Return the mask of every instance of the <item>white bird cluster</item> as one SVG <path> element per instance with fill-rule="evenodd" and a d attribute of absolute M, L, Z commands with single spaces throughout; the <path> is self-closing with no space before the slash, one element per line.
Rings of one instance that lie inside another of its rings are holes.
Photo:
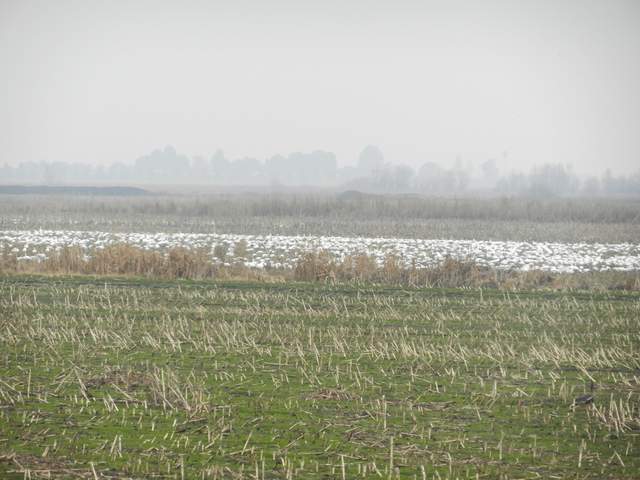
<path fill-rule="evenodd" d="M 241 241 L 246 241 L 247 258 L 243 259 L 247 266 L 259 268 L 272 267 L 293 267 L 303 253 L 324 250 L 331 252 L 339 261 L 348 255 L 363 253 L 372 256 L 381 264 L 387 255 L 394 254 L 407 266 L 426 267 L 436 266 L 448 257 L 475 261 L 478 265 L 505 270 L 539 270 L 561 273 L 614 270 L 621 271 L 640 271 L 640 244 L 564 243 L 464 240 L 304 236 L 213 234 L 185 233 L 114 233 L 94 231 L 48 230 L 0 230 L 0 251 L 7 250 L 17 255 L 20 260 L 43 260 L 52 252 L 58 251 L 64 247 L 79 247 L 89 255 L 92 250 L 118 243 L 126 243 L 147 250 L 165 251 L 174 247 L 183 247 L 191 249 L 205 249 L 210 252 L 212 261 L 219 261 L 214 255 L 215 245 L 225 245 L 231 258 L 234 254 L 234 246 Z"/>

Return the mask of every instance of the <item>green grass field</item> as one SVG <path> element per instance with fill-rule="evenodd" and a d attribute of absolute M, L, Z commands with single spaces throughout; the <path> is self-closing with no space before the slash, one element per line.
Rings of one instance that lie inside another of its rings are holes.
<path fill-rule="evenodd" d="M 84 277 L 0 277 L 0 478 L 418 478 L 640 478 L 640 295 L 636 293 L 574 293 L 409 289 L 346 285 L 162 281 Z M 589 392 L 591 380 L 595 382 L 594 404 L 572 406 L 573 398 Z"/>

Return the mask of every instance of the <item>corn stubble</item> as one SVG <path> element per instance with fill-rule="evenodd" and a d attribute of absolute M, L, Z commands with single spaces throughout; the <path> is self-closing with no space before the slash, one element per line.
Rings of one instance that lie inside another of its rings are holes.
<path fill-rule="evenodd" d="M 444 478 L 634 478 L 640 468 L 640 328 L 640 299 L 636 293 L 509 292 L 487 289 L 443 290 L 322 283 L 183 282 L 77 277 L 10 277 L 0 280 L 0 475 L 22 478 Z M 595 386 L 593 404 L 574 406 L 573 398 L 589 392 L 592 381 Z"/>

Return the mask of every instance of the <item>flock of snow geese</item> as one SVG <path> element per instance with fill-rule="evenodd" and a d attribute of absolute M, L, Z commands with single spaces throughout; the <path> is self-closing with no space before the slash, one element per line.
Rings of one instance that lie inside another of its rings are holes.
<path fill-rule="evenodd" d="M 406 266 L 429 267 L 438 265 L 446 258 L 471 260 L 482 266 L 506 270 L 539 270 L 560 273 L 599 271 L 640 271 L 640 244 L 566 243 L 429 239 L 316 236 L 250 235 L 185 233 L 120 233 L 93 231 L 53 230 L 0 230 L 0 251 L 11 251 L 21 260 L 42 260 L 52 253 L 66 247 L 80 247 L 89 256 L 93 250 L 119 243 L 125 243 L 149 250 L 166 251 L 175 247 L 194 249 L 204 249 L 210 253 L 213 262 L 226 262 L 243 261 L 248 266 L 256 268 L 275 267 L 285 268 L 293 266 L 304 252 L 327 250 L 340 260 L 348 255 L 365 254 L 372 256 L 381 264 L 388 255 L 396 255 Z M 224 257 L 214 255 L 214 248 L 220 244 L 227 253 Z M 239 241 L 244 244 L 242 258 L 234 254 Z"/>

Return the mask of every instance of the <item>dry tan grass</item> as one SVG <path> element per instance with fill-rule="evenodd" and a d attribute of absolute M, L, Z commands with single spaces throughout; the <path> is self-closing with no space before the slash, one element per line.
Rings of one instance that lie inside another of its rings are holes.
<path fill-rule="evenodd" d="M 303 255 L 292 269 L 258 269 L 245 266 L 241 257 L 233 257 L 237 260 L 225 265 L 213 262 L 208 252 L 203 249 L 172 248 L 165 252 L 151 251 L 127 244 L 117 244 L 93 251 L 87 254 L 77 247 L 66 247 L 51 255 L 44 261 L 18 261 L 15 254 L 5 251 L 0 253 L 0 274 L 21 273 L 112 275 L 173 279 L 232 279 L 276 282 L 289 280 L 306 281 L 375 283 L 380 284 L 450 288 L 498 288 L 513 290 L 546 288 L 556 290 L 640 290 L 640 272 L 599 272 L 575 274 L 555 274 L 539 271 L 526 272 L 502 271 L 479 266 L 472 261 L 458 260 L 449 258 L 436 267 L 429 268 L 405 267 L 397 255 L 388 255 L 379 266 L 374 257 L 364 254 L 349 255 L 340 261 L 327 251 L 310 252 Z M 214 257 L 229 259 L 226 252 L 214 252 Z M 235 247 L 243 254 L 243 244 Z"/>
<path fill-rule="evenodd" d="M 90 255 L 85 255 L 82 250 L 74 247 L 65 248 L 38 264 L 27 263 L 27 267 L 47 273 L 77 273 L 103 275 L 128 275 L 169 278 L 209 278 L 214 276 L 214 267 L 205 252 L 198 250 L 190 250 L 183 248 L 174 248 L 164 254 L 156 251 L 148 251 L 131 245 L 119 244 L 96 250 Z"/>
<path fill-rule="evenodd" d="M 293 279 L 301 281 L 351 281 L 399 285 L 451 288 L 501 288 L 511 290 L 546 288 L 556 290 L 640 290 L 640 274 L 636 272 L 599 272 L 575 274 L 556 274 L 540 271 L 523 272 L 511 271 L 502 271 L 478 266 L 475 262 L 449 258 L 436 267 L 429 268 L 405 267 L 396 255 L 388 255 L 379 267 L 373 257 L 363 254 L 348 256 L 341 262 L 334 259 L 329 252 L 307 253 L 298 261 L 293 273 Z"/>

